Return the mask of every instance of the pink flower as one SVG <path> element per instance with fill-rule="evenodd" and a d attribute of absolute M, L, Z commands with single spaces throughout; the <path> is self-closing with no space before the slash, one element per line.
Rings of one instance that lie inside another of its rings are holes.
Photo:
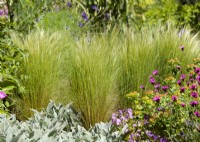
<path fill-rule="evenodd" d="M 154 96 L 153 100 L 157 102 L 160 102 L 160 98 L 161 100 L 160 96 Z"/>
<path fill-rule="evenodd" d="M 185 88 L 183 87 L 180 88 L 180 93 L 184 93 L 185 92 Z"/>
<path fill-rule="evenodd" d="M 182 85 L 181 80 L 178 80 L 177 83 L 180 87 Z"/>
<path fill-rule="evenodd" d="M 159 84 L 157 84 L 153 87 L 158 90 L 159 89 L 161 85 Z"/>
<path fill-rule="evenodd" d="M 186 77 L 185 73 L 184 75 L 183 73 L 180 78 L 180 79 L 184 81 L 184 80 Z"/>
<path fill-rule="evenodd" d="M 159 74 L 158 73 L 158 70 L 154 70 L 152 74 L 155 75 Z"/>
<path fill-rule="evenodd" d="M 194 114 L 198 117 L 200 117 L 200 113 L 197 111 L 195 111 Z"/>
<path fill-rule="evenodd" d="M 198 101 L 194 101 L 190 102 L 190 105 L 193 107 L 198 105 Z"/>
<path fill-rule="evenodd" d="M 7 96 L 4 92 L 0 91 L 0 98 L 1 100 L 6 98 Z"/>
<path fill-rule="evenodd" d="M 194 71 L 197 75 L 200 71 L 200 68 L 195 68 Z"/>
<path fill-rule="evenodd" d="M 146 86 L 142 85 L 141 84 L 140 89 L 144 90 L 146 88 L 144 87 Z"/>
<path fill-rule="evenodd" d="M 181 106 L 184 107 L 186 106 L 185 103 L 181 103 Z"/>
<path fill-rule="evenodd" d="M 190 88 L 191 90 L 195 90 L 197 87 L 197 85 L 195 84 L 191 85 Z"/>
<path fill-rule="evenodd" d="M 183 52 L 184 50 L 184 46 L 180 46 L 180 48 Z"/>
<path fill-rule="evenodd" d="M 155 83 L 155 79 L 154 78 L 150 78 L 150 80 L 149 80 L 152 85 L 156 84 Z"/>
<path fill-rule="evenodd" d="M 191 92 L 191 96 L 195 98 L 198 98 L 198 94 L 195 92 Z"/>
<path fill-rule="evenodd" d="M 162 90 L 165 92 L 170 88 L 167 86 L 162 86 Z"/>
<path fill-rule="evenodd" d="M 178 97 L 175 95 L 172 96 L 172 101 L 177 101 Z"/>

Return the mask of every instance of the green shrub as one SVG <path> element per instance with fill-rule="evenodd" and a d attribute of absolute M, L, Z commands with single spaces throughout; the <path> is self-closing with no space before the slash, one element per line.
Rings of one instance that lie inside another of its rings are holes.
<path fill-rule="evenodd" d="M 0 91 L 6 94 L 8 96 L 7 97 L 3 99 L 1 97 L 0 102 L 0 113 L 9 113 L 14 110 L 14 103 L 13 98 L 15 94 L 16 96 L 16 91 L 20 91 L 19 92 L 23 91 L 23 87 L 19 80 L 20 65 L 23 60 L 24 55 L 22 50 L 14 45 L 10 39 L 10 27 L 8 13 L 8 9 L 6 3 L 3 3 L 7 1 L 1 1 L 0 6 Z"/>
<path fill-rule="evenodd" d="M 82 25 L 84 24 L 87 29 L 87 30 L 95 32 L 100 32 L 112 29 L 114 25 L 119 27 L 120 29 L 119 23 L 120 25 L 125 23 L 127 25 L 129 24 L 128 13 L 128 2 L 125 0 L 121 1 L 113 0 L 99 0 L 101 1 L 95 0 L 82 0 L 84 1 L 76 0 L 72 0 L 73 4 L 76 4 L 77 9 L 82 17 Z"/>
<path fill-rule="evenodd" d="M 64 32 L 70 33 L 72 36 L 77 37 L 79 34 L 81 30 L 82 32 L 82 27 L 79 26 L 81 20 L 80 16 L 78 16 L 76 12 L 73 11 L 76 11 L 71 8 L 69 6 L 67 9 L 59 11 L 56 11 L 48 13 L 40 19 L 36 25 L 41 28 L 42 28 L 46 31 L 55 32 L 55 31 Z"/>
<path fill-rule="evenodd" d="M 171 21 L 175 23 L 177 25 L 183 27 L 189 25 L 193 28 L 199 30 L 200 26 L 199 24 L 199 20 L 200 10 L 199 11 L 200 3 L 198 2 L 197 1 L 194 5 L 186 4 L 183 5 L 178 2 L 174 0 L 158 0 L 160 1 L 156 2 L 148 7 L 148 10 L 142 14 L 145 18 L 143 20 L 144 25 L 155 24 L 159 22 L 164 23 L 170 20 Z"/>

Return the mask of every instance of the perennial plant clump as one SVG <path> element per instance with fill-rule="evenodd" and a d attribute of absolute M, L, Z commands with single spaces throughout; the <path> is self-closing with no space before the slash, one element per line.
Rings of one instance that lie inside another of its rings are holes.
<path fill-rule="evenodd" d="M 200 82 L 200 58 L 195 58 L 192 64 L 188 65 L 185 69 L 181 66 L 181 62 L 176 58 L 168 61 L 168 66 L 171 70 L 170 75 L 164 79 L 159 77 L 159 70 L 154 70 L 152 74 L 149 78 L 149 82 L 153 85 L 149 90 L 143 85 L 140 86 L 141 90 L 141 93 L 136 92 L 132 92 L 126 95 L 127 99 L 131 102 L 132 110 L 130 108 L 126 110 L 119 110 L 118 113 L 112 115 L 112 121 L 120 130 L 120 127 L 126 124 L 128 126 L 126 139 L 130 141 L 144 140 L 163 141 L 196 141 L 200 138 L 199 134 L 200 120 L 200 108 L 199 104 Z"/>

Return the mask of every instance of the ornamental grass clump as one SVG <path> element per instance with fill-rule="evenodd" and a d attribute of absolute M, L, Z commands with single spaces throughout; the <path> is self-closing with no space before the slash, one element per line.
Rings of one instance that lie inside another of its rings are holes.
<path fill-rule="evenodd" d="M 168 24 L 168 26 L 159 26 L 146 28 L 142 28 L 140 32 L 136 32 L 130 29 L 128 31 L 124 30 L 125 34 L 123 38 L 121 38 L 122 46 L 122 50 L 120 53 L 122 58 L 121 59 L 122 73 L 121 86 L 122 94 L 126 94 L 131 91 L 135 90 L 139 91 L 139 88 L 142 83 L 146 87 L 150 86 L 147 79 L 151 71 L 155 69 L 159 70 L 159 75 L 162 76 L 166 75 L 169 71 L 166 65 L 168 60 L 174 58 L 178 58 L 182 61 L 182 65 L 185 66 L 194 58 L 198 56 L 199 52 L 199 47 L 200 43 L 197 34 L 192 34 L 191 29 L 185 28 L 181 35 L 179 30 L 172 25 Z M 152 78 L 150 83 L 154 84 L 154 79 Z"/>
<path fill-rule="evenodd" d="M 126 96 L 132 105 L 133 111 L 133 115 L 138 117 L 141 122 L 145 120 L 146 125 L 144 126 L 145 130 L 150 131 L 155 134 L 170 141 L 195 141 L 199 140 L 200 136 L 200 108 L 199 104 L 200 82 L 200 74 L 199 70 L 200 64 L 200 58 L 195 58 L 193 63 L 188 65 L 185 71 L 183 66 L 180 66 L 181 62 L 176 58 L 168 61 L 168 67 L 171 68 L 171 73 L 170 71 L 168 76 L 164 79 L 160 77 L 159 70 L 154 70 L 152 74 L 149 79 L 150 84 L 153 86 L 148 89 L 145 87 L 140 94 L 137 92 L 133 92 L 126 95 Z M 143 131 L 143 125 L 141 129 Z M 152 79 L 154 80 L 152 84 Z M 148 116 L 148 119 L 145 118 Z"/>
<path fill-rule="evenodd" d="M 63 54 L 63 48 L 65 48 L 66 44 L 63 44 L 61 34 L 56 33 L 50 34 L 41 30 L 42 31 L 37 31 L 33 32 L 22 38 L 18 36 L 13 36 L 13 40 L 16 45 L 26 51 L 26 56 L 22 68 L 21 74 L 26 75 L 21 77 L 21 81 L 25 89 L 25 90 L 20 96 L 17 100 L 17 111 L 19 119 L 25 119 L 32 115 L 32 109 L 40 110 L 48 105 L 50 99 L 53 100 L 59 99 L 62 100 L 62 95 L 64 96 L 62 91 L 62 82 L 63 82 L 61 77 L 63 69 L 62 67 L 63 63 L 62 52 Z"/>
<path fill-rule="evenodd" d="M 118 91 L 117 85 L 119 74 L 120 69 L 116 50 L 118 49 L 113 48 L 116 40 L 115 34 L 101 35 L 91 36 L 91 40 L 84 40 L 87 38 L 80 39 L 77 43 L 77 47 L 71 48 L 69 60 L 69 66 L 70 66 L 68 70 L 69 78 L 70 94 L 68 95 L 69 99 L 74 103 L 74 105 L 79 112 L 81 112 L 83 122 L 85 127 L 89 128 L 98 122 L 102 121 L 104 122 L 108 120 L 111 114 L 117 105 L 119 92 Z"/>

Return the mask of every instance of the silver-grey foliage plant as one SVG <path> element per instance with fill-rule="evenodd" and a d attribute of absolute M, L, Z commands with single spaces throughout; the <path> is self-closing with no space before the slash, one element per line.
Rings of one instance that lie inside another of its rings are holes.
<path fill-rule="evenodd" d="M 0 115 L 0 141 L 3 142 L 48 142 L 46 141 L 55 142 L 94 142 L 92 141 L 99 142 L 119 142 L 123 141 L 122 138 L 126 128 L 122 129 L 122 131 L 116 131 L 114 127 L 111 122 L 107 123 L 97 123 L 94 127 L 87 130 L 82 126 L 80 116 L 73 108 L 71 104 L 64 106 L 61 104 L 55 105 L 55 103 L 51 101 L 48 106 L 46 110 L 42 110 L 41 112 L 34 110 L 34 116 L 28 120 L 24 122 L 19 122 L 16 118 L 14 114 L 8 117 L 5 115 Z"/>

